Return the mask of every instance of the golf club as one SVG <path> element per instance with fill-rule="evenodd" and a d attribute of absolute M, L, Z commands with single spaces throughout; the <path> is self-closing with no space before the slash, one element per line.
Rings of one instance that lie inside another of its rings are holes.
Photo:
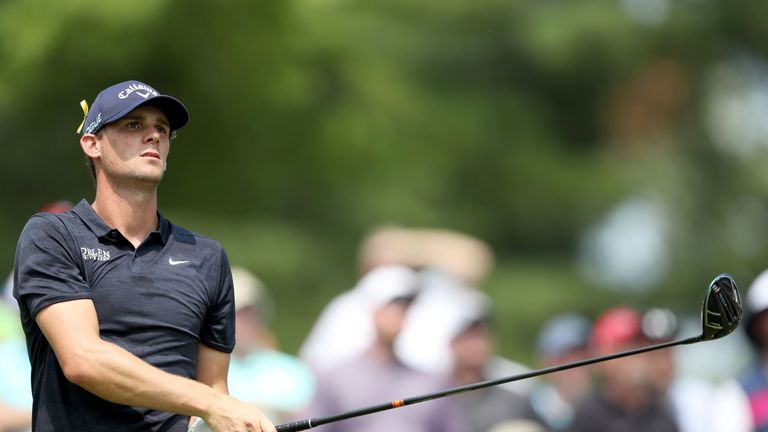
<path fill-rule="evenodd" d="M 443 391 L 384 403 L 324 417 L 311 418 L 276 426 L 277 432 L 291 432 L 302 431 L 326 424 L 423 402 L 543 375 L 583 366 L 670 347 L 718 339 L 730 334 L 738 327 L 742 319 L 742 305 L 740 295 L 734 278 L 728 274 L 719 274 L 708 286 L 703 302 L 701 315 L 702 333 L 699 335 L 608 355 L 596 357 L 507 377 L 479 382 L 449 389 Z M 201 432 L 210 431 L 202 420 L 191 427 L 190 432 Z"/>

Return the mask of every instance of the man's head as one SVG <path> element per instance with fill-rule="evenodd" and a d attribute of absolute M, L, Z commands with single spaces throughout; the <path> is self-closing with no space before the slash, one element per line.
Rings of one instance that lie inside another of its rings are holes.
<path fill-rule="evenodd" d="M 588 319 L 580 314 L 569 312 L 557 316 L 547 321 L 538 333 L 536 344 L 536 353 L 538 358 L 546 367 L 582 359 L 588 356 L 587 354 L 591 324 Z"/>
<path fill-rule="evenodd" d="M 586 317 L 578 313 L 566 312 L 552 318 L 543 325 L 538 334 L 536 344 L 536 356 L 542 367 L 551 367 L 580 360 L 589 357 L 589 341 L 592 324 Z M 555 387 L 560 396 L 569 403 L 575 404 L 590 392 L 592 387 L 591 372 L 589 368 L 574 368 L 557 373 L 547 375 L 545 379 Z"/>
<path fill-rule="evenodd" d="M 454 292 L 451 297 L 457 306 L 452 312 L 448 326 L 449 340 L 453 361 L 454 373 L 475 373 L 482 374 L 487 363 L 493 356 L 495 349 L 491 319 L 491 305 L 490 300 L 485 294 L 473 289 L 465 289 Z"/>
<path fill-rule="evenodd" d="M 747 313 L 745 326 L 746 332 L 750 340 L 758 350 L 763 351 L 768 350 L 768 269 L 757 276 L 747 290 L 745 302 Z"/>
<path fill-rule="evenodd" d="M 602 393 L 615 404 L 628 412 L 638 412 L 656 401 L 659 395 L 666 395 L 674 370 L 670 349 L 651 352 L 601 363 L 595 366 L 600 378 Z M 653 309 L 645 313 L 628 306 L 619 306 L 607 310 L 597 318 L 593 327 L 590 341 L 591 347 L 596 355 L 603 355 L 648 345 L 671 339 L 676 327 L 670 320 L 674 320 L 674 316 L 668 311 Z"/>
<path fill-rule="evenodd" d="M 77 131 L 82 134 L 80 141 L 87 158 L 92 174 L 96 178 L 94 161 L 102 159 L 101 150 L 96 143 L 104 139 L 110 128 L 120 127 L 116 129 L 124 134 L 107 137 L 113 140 L 131 139 L 160 148 L 168 142 L 177 130 L 188 123 L 189 115 L 185 106 L 176 98 L 161 94 L 153 88 L 139 81 L 131 80 L 111 86 L 100 92 L 89 110 L 86 101 L 81 102 L 85 115 L 83 123 Z M 164 169 L 165 159 L 159 150 L 149 156 L 160 159 Z M 117 155 L 122 159 L 131 155 Z"/>
<path fill-rule="evenodd" d="M 244 267 L 232 266 L 231 270 L 232 275 L 236 315 L 235 320 L 237 340 L 235 352 L 243 355 L 263 349 L 277 349 L 276 341 L 269 326 L 269 322 L 273 312 L 272 303 L 264 283 L 252 272 Z"/>
<path fill-rule="evenodd" d="M 382 345 L 392 348 L 397 337 L 402 329 L 408 309 L 417 294 L 418 286 L 418 277 L 415 271 L 405 266 L 383 266 L 375 269 L 363 276 L 356 286 L 355 290 L 371 313 L 372 321 L 377 340 Z"/>
<path fill-rule="evenodd" d="M 475 371 L 482 371 L 488 362 L 492 357 L 495 349 L 490 318 L 485 316 L 480 317 L 476 320 L 466 324 L 451 340 L 451 346 L 454 356 L 454 369 L 467 369 Z"/>

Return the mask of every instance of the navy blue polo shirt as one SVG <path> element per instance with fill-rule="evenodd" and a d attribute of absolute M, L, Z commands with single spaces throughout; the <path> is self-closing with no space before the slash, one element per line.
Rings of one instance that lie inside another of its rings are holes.
<path fill-rule="evenodd" d="M 79 299 L 93 300 L 98 317 L 101 337 L 122 347 L 150 364 L 168 372 L 190 378 L 195 378 L 198 342 L 228 354 L 234 347 L 234 303 L 230 268 L 225 252 L 218 242 L 191 232 L 173 224 L 158 213 L 158 227 L 136 248 L 117 230 L 107 226 L 84 199 L 68 212 L 61 214 L 37 214 L 28 221 L 18 241 L 14 269 L 14 295 L 18 301 L 32 367 L 33 413 L 33 430 L 37 432 L 60 431 L 186 431 L 188 417 L 108 402 L 73 384 L 66 379 L 51 347 L 35 321 L 36 313 L 55 303 Z"/>

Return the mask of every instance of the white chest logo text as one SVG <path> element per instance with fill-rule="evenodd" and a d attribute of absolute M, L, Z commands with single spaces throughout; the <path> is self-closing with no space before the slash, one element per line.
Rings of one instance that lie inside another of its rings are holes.
<path fill-rule="evenodd" d="M 99 248 L 91 249 L 93 248 L 80 247 L 81 251 L 83 260 L 106 261 L 110 260 L 110 251 L 105 251 Z"/>
<path fill-rule="evenodd" d="M 185 260 L 183 260 L 177 261 L 172 258 L 169 258 L 168 263 L 171 265 L 176 265 L 188 263 L 191 261 Z"/>

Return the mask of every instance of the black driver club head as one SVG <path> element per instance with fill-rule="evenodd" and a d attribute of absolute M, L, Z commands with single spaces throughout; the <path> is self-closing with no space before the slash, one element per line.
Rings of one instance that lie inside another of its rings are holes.
<path fill-rule="evenodd" d="M 727 335 L 734 331 L 741 323 L 743 314 L 742 309 L 742 301 L 734 278 L 728 274 L 719 274 L 710 284 L 703 302 L 702 321 L 702 331 L 701 340 L 711 340 L 718 339 Z"/>

